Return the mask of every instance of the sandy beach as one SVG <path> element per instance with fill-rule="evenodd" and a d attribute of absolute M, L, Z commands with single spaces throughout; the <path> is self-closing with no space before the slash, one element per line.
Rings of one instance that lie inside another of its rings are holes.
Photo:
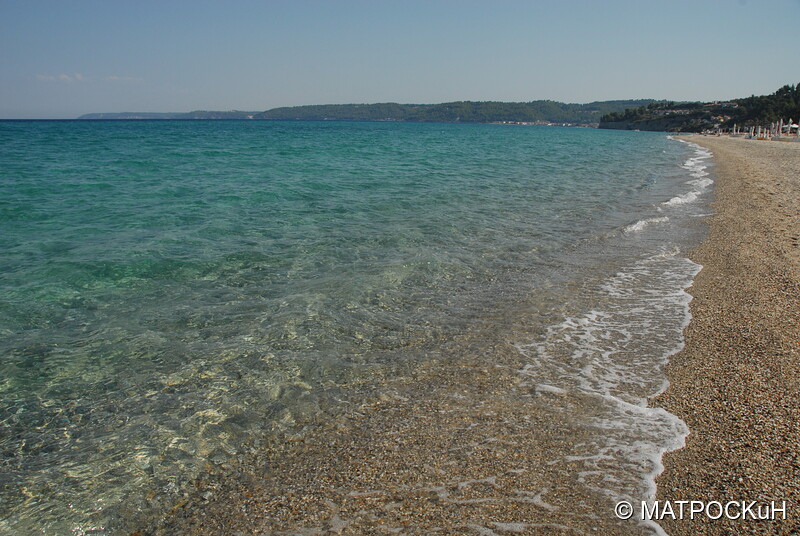
<path fill-rule="evenodd" d="M 711 520 L 705 517 L 660 522 L 669 535 L 798 534 L 800 490 L 800 290 L 800 143 L 782 143 L 735 138 L 694 136 L 685 139 L 710 149 L 714 153 L 716 182 L 714 214 L 709 220 L 709 238 L 692 254 L 692 259 L 704 266 L 689 292 L 694 296 L 691 306 L 692 321 L 685 333 L 686 349 L 672 358 L 668 371 L 671 385 L 665 393 L 651 402 L 681 417 L 691 430 L 685 448 L 665 455 L 665 470 L 658 479 L 658 500 L 735 501 L 786 504 L 786 521 L 779 512 L 776 520 Z"/>

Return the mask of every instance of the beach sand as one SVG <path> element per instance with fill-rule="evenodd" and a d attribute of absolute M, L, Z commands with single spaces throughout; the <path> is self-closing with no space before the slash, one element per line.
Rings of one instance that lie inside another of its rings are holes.
<path fill-rule="evenodd" d="M 685 139 L 710 149 L 714 155 L 716 180 L 714 214 L 709 220 L 709 235 L 690 257 L 704 267 L 692 286 L 691 323 L 685 331 L 686 348 L 672 359 L 667 371 L 671 384 L 665 393 L 650 402 L 680 416 L 691 429 L 684 448 L 664 456 L 665 470 L 657 479 L 659 500 L 735 501 L 786 504 L 786 520 L 776 511 L 777 520 L 710 520 L 701 515 L 695 519 L 665 520 L 660 523 L 669 535 L 800 534 L 800 316 L 800 143 L 783 143 L 736 138 L 693 136 Z M 711 514 L 716 517 L 718 509 L 712 507 Z M 742 509 L 731 509 L 734 516 Z"/>
<path fill-rule="evenodd" d="M 555 490 L 552 483 L 581 481 L 581 463 L 551 465 L 547 460 L 570 458 L 570 444 L 582 441 L 580 426 L 543 418 L 553 400 L 522 383 L 518 371 L 525 361 L 507 339 L 472 341 L 467 329 L 462 339 L 446 343 L 447 359 L 431 365 L 416 364 L 398 378 L 355 386 L 348 399 L 363 401 L 346 414 L 315 426 L 313 435 L 280 437 L 241 456 L 238 464 L 212 467 L 197 484 L 197 490 L 165 520 L 143 532 L 164 535 L 191 534 L 502 535 L 651 534 L 652 530 L 613 517 L 613 497 L 589 499 L 567 486 Z M 659 479 L 658 499 L 789 501 L 793 510 L 800 502 L 800 413 L 798 409 L 798 327 L 800 323 L 800 271 L 798 266 L 800 145 L 695 137 L 690 140 L 711 148 L 717 158 L 717 201 L 708 239 L 693 255 L 704 267 L 691 292 L 695 296 L 685 350 L 673 358 L 669 373 L 672 384 L 666 393 L 651 402 L 682 417 L 691 429 L 686 448 L 665 457 L 666 471 Z M 663 521 L 669 534 L 790 534 L 797 515 L 790 509 L 790 520 L 777 522 Z M 528 322 L 525 317 L 490 322 Z"/>

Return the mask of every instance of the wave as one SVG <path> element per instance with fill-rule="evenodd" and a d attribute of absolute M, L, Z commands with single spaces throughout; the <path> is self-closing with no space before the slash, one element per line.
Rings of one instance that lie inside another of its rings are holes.
<path fill-rule="evenodd" d="M 668 222 L 670 218 L 663 216 L 665 217 L 659 217 L 651 218 L 640 220 L 635 223 L 626 226 L 623 230 L 624 233 L 631 233 L 638 232 L 644 230 L 648 226 L 653 224 L 664 223 Z"/>
<path fill-rule="evenodd" d="M 615 501 L 626 499 L 635 504 L 642 500 L 653 500 L 655 496 L 655 478 L 663 470 L 662 457 L 665 453 L 682 447 L 689 430 L 682 420 L 660 408 L 647 407 L 648 399 L 663 392 L 668 384 L 661 369 L 670 357 L 684 348 L 682 333 L 690 319 L 689 304 L 692 298 L 685 290 L 702 267 L 681 255 L 678 247 L 667 248 L 631 264 L 592 288 L 589 308 L 566 316 L 549 326 L 539 341 L 516 345 L 528 363 L 518 372 L 538 397 L 559 397 L 559 411 L 566 414 L 561 418 L 572 422 L 579 421 L 586 432 L 582 443 L 556 463 L 578 464 L 582 485 Z M 654 522 L 644 524 L 659 535 L 664 533 Z"/>
<path fill-rule="evenodd" d="M 678 140 L 691 146 L 694 150 L 694 155 L 686 160 L 681 167 L 689 171 L 690 176 L 694 178 L 685 183 L 695 188 L 681 195 L 673 197 L 669 200 L 663 203 L 664 206 L 676 206 L 695 202 L 701 194 L 705 191 L 715 182 L 709 178 L 709 173 L 705 170 L 709 167 L 705 161 L 713 157 L 712 153 L 707 149 L 696 144 L 682 140 Z"/>

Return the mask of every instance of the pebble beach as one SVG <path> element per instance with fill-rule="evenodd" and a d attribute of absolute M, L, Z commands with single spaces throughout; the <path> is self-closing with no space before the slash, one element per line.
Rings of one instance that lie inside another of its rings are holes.
<path fill-rule="evenodd" d="M 779 511 L 773 520 L 711 519 L 704 515 L 682 519 L 665 519 L 659 523 L 669 535 L 798 534 L 800 495 L 800 374 L 800 148 L 800 144 L 721 137 L 695 136 L 682 138 L 712 150 L 716 166 L 716 188 L 708 238 L 690 257 L 703 266 L 690 291 L 692 320 L 685 332 L 686 349 L 671 359 L 668 369 L 669 390 L 650 402 L 683 418 L 690 430 L 685 447 L 664 456 L 665 470 L 657 479 L 659 501 L 742 501 L 785 506 L 786 520 Z"/>

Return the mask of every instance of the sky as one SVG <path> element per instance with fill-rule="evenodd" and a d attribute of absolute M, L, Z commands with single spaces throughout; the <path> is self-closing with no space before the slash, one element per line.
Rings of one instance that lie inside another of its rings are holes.
<path fill-rule="evenodd" d="M 235 110 L 260 111 L 283 106 L 347 103 L 437 103 L 461 100 L 526 101 L 545 99 L 570 102 L 642 98 L 710 101 L 774 93 L 782 85 L 800 83 L 800 0 L 422 0 L 226 0 L 0 0 L 0 118 L 74 118 L 90 112 L 186 112 L 194 110 Z"/>

